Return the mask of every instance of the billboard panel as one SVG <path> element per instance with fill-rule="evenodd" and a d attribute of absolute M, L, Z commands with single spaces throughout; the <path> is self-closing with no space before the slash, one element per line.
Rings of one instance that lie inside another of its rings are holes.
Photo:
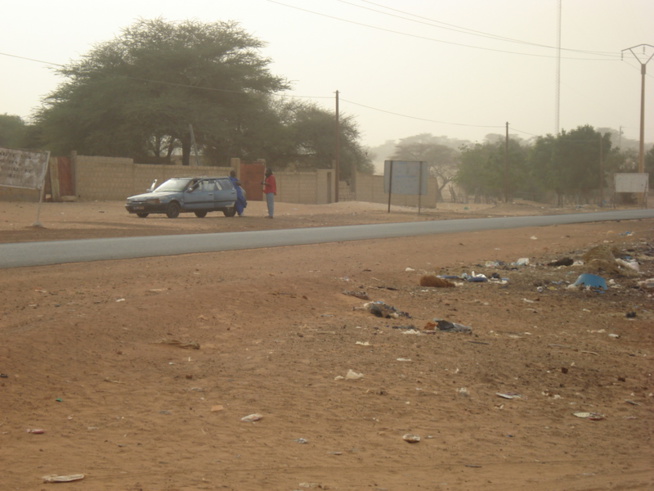
<path fill-rule="evenodd" d="M 41 189 L 46 175 L 49 158 L 49 152 L 43 151 L 24 150 L 4 148 L 0 147 L 0 186 L 30 189 Z"/>
<path fill-rule="evenodd" d="M 388 194 L 428 195 L 428 185 L 429 167 L 426 162 L 416 161 L 392 161 L 386 160 L 384 170 L 384 192 Z"/>

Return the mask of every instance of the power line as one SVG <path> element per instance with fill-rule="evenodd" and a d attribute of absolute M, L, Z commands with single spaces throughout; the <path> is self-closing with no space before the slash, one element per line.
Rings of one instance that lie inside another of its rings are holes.
<path fill-rule="evenodd" d="M 31 61 L 43 64 L 55 66 L 64 67 L 64 66 L 65 65 L 56 63 L 35 59 L 26 57 L 2 52 L 0 52 L 0 55 L 24 60 Z"/>
<path fill-rule="evenodd" d="M 485 47 L 468 44 L 442 40 L 426 36 L 419 35 L 381 27 L 347 19 L 291 5 L 275 0 L 266 0 L 266 1 L 289 8 L 305 12 L 327 18 L 347 23 L 381 31 L 424 40 L 445 44 L 487 51 L 534 57 L 547 58 L 554 58 L 556 55 L 544 55 L 512 51 Z M 575 60 L 589 60 L 586 58 L 565 58 Z"/>
<path fill-rule="evenodd" d="M 412 116 L 400 113 L 390 111 L 366 105 L 345 99 L 341 98 L 340 100 L 358 106 L 392 115 L 410 119 L 428 122 L 448 125 L 469 127 L 486 128 L 499 128 L 504 126 L 502 125 L 480 125 L 461 123 L 450 122 L 442 121 L 419 117 Z"/>
<path fill-rule="evenodd" d="M 336 0 L 336 1 L 360 8 L 368 10 L 389 16 L 438 28 L 452 31 L 491 39 L 549 49 L 558 49 L 558 47 L 498 35 L 443 22 L 423 16 L 386 6 L 367 0 L 360 0 L 364 3 L 387 9 L 391 11 L 414 17 L 422 20 L 416 20 L 356 4 L 346 0 Z M 571 48 L 561 48 L 565 51 L 602 56 L 617 57 L 617 53 L 573 49 Z"/>

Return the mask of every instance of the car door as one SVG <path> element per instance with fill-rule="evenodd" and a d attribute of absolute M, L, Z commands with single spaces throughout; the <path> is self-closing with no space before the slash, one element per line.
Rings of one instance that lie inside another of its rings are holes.
<path fill-rule="evenodd" d="M 236 191 L 231 181 L 227 178 L 218 178 L 216 181 L 216 191 L 214 201 L 215 209 L 222 209 L 232 207 L 236 200 Z"/>
<path fill-rule="evenodd" d="M 212 179 L 199 179 L 196 183 L 190 186 L 184 194 L 185 208 L 187 210 L 193 211 L 200 210 L 212 210 L 214 207 L 214 200 L 216 189 L 215 181 Z"/>

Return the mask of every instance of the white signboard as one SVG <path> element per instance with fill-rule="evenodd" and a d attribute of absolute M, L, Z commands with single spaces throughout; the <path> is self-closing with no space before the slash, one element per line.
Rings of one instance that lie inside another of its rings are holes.
<path fill-rule="evenodd" d="M 617 173 L 615 176 L 615 193 L 645 193 L 648 188 L 649 173 Z"/>
<path fill-rule="evenodd" d="M 0 186 L 31 189 L 41 189 L 45 179 L 49 158 L 49 152 L 41 151 L 10 149 L 0 147 Z"/>
<path fill-rule="evenodd" d="M 393 194 L 428 195 L 428 185 L 429 167 L 426 162 L 414 161 L 385 161 L 384 176 L 384 193 Z"/>

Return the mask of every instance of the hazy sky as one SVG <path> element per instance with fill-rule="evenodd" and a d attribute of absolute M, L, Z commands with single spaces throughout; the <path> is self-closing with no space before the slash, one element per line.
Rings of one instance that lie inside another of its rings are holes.
<path fill-rule="evenodd" d="M 354 116 L 361 132 L 363 144 L 372 146 L 422 133 L 481 141 L 489 133 L 503 133 L 507 121 L 511 132 L 524 138 L 556 132 L 557 57 L 559 0 L 193 0 L 140 0 L 101 2 L 68 0 L 48 1 L 23 0 L 4 7 L 0 44 L 0 112 L 28 118 L 43 98 L 62 81 L 47 63 L 66 64 L 89 52 L 95 44 L 111 40 L 138 19 L 193 20 L 208 22 L 235 20 L 244 30 L 268 44 L 261 54 L 271 59 L 270 71 L 291 81 L 293 88 L 286 96 L 312 100 L 330 111 L 335 108 L 335 90 L 340 92 L 340 114 Z M 559 129 L 570 130 L 585 124 L 622 129 L 626 138 L 639 139 L 641 78 L 639 61 L 628 50 L 621 61 L 621 51 L 642 44 L 654 45 L 654 0 L 562 0 Z M 654 59 L 647 65 L 646 90 L 646 141 L 654 142 Z M 644 63 L 654 52 L 654 46 L 637 53 Z"/>

